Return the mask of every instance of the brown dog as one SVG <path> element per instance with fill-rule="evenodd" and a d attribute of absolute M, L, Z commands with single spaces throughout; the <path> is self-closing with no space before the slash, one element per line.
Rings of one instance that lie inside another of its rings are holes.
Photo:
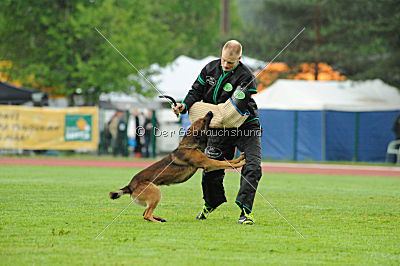
<path fill-rule="evenodd" d="M 183 139 L 175 150 L 161 160 L 151 165 L 134 176 L 129 184 L 123 188 L 117 191 L 108 193 L 111 199 L 116 199 L 125 194 L 130 194 L 133 201 L 139 205 L 146 207 L 143 215 L 144 219 L 154 222 L 167 222 L 163 218 L 152 215 L 154 210 L 161 199 L 161 192 L 157 185 L 167 185 L 185 182 L 192 177 L 198 168 L 202 168 L 206 171 L 211 171 L 220 169 L 235 168 L 239 168 L 245 164 L 244 154 L 241 154 L 239 158 L 228 161 L 219 161 L 208 158 L 204 153 L 207 143 L 207 132 L 211 120 L 213 116 L 213 112 L 208 112 L 206 116 L 196 121 L 187 131 Z"/>

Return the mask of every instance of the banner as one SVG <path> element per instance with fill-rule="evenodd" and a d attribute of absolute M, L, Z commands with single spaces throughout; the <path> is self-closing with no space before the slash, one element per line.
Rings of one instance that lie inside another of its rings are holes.
<path fill-rule="evenodd" d="M 98 122 L 98 107 L 92 107 L 51 108 L 41 107 L 34 107 L 18 106 L 0 105 L 0 149 L 52 150 L 69 150 L 80 149 L 97 150 L 99 137 Z"/>

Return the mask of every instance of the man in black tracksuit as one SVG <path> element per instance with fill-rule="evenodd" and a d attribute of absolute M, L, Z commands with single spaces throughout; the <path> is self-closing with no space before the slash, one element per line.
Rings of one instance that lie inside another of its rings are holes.
<path fill-rule="evenodd" d="M 211 130 L 206 151 L 206 155 L 210 158 L 220 160 L 229 160 L 233 158 L 236 146 L 241 151 L 245 153 L 246 163 L 241 172 L 240 188 L 235 202 L 241 210 L 239 223 L 246 224 L 254 224 L 254 219 L 251 213 L 258 183 L 261 177 L 261 144 L 260 125 L 258 119 L 258 113 L 257 106 L 251 95 L 257 93 L 255 80 L 250 70 L 240 62 L 241 56 L 242 48 L 239 42 L 232 40 L 226 43 L 223 48 L 221 58 L 208 63 L 202 70 L 182 103 L 173 108 L 175 113 L 186 113 L 195 102 L 202 101 L 206 103 L 217 104 L 223 103 L 231 98 L 240 101 L 236 107 L 240 113 L 245 113 L 250 114 L 248 118 L 239 128 L 231 129 L 209 129 Z M 202 220 L 207 218 L 208 214 L 214 210 L 226 200 L 223 184 L 224 170 L 218 170 L 209 172 L 203 172 L 202 182 L 203 196 L 205 203 L 203 209 L 196 218 Z"/>

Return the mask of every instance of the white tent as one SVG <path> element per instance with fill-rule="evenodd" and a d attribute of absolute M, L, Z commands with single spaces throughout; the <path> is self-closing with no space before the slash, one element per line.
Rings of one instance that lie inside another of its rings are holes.
<path fill-rule="evenodd" d="M 265 129 L 262 137 L 263 157 L 268 158 L 290 160 L 314 160 L 319 161 L 329 160 L 384 161 L 387 145 L 394 137 L 391 130 L 393 124 L 400 111 L 400 94 L 397 89 L 386 84 L 380 79 L 364 81 L 333 81 L 321 82 L 315 81 L 279 80 L 265 90 L 254 96 L 259 108 L 260 125 Z"/>
<path fill-rule="evenodd" d="M 164 94 L 172 96 L 177 100 L 183 100 L 189 90 L 204 66 L 211 61 L 217 59 L 217 57 L 209 56 L 199 60 L 182 55 L 175 59 L 176 60 L 164 67 L 161 67 L 157 64 L 152 65 L 150 69 L 152 71 L 157 71 L 160 73 L 152 76 L 152 80 L 156 83 L 157 88 L 161 90 Z M 253 70 L 258 70 L 265 67 L 265 63 L 261 61 L 247 57 L 243 57 L 242 62 Z"/>
<path fill-rule="evenodd" d="M 162 106 L 158 102 L 151 98 L 147 98 L 142 95 L 140 95 L 136 93 L 132 93 L 128 94 L 123 92 L 112 92 L 108 93 L 102 93 L 99 98 L 99 100 L 103 102 L 107 102 L 112 104 L 116 107 L 122 109 L 128 110 L 134 108 L 140 108 L 145 109 L 150 107 L 156 109 L 161 107 Z"/>
<path fill-rule="evenodd" d="M 297 110 L 326 110 L 349 111 L 363 111 L 396 110 L 400 110 L 400 95 L 399 90 L 385 83 L 378 79 L 373 80 L 361 81 L 314 81 L 292 80 L 278 80 L 271 86 L 253 97 L 257 103 L 259 109 Z"/>
<path fill-rule="evenodd" d="M 195 59 L 182 55 L 166 66 L 162 67 L 157 64 L 150 65 L 149 72 L 157 72 L 151 78 L 152 83 L 164 94 L 172 96 L 178 101 L 183 100 L 195 80 L 204 66 L 211 61 L 217 59 L 217 57 L 209 56 L 202 59 Z M 158 103 L 166 100 L 160 100 L 158 96 L 153 99 L 149 99 L 134 93 L 128 94 L 121 92 L 114 92 L 110 93 L 102 93 L 99 100 L 109 102 L 120 108 L 129 109 L 135 106 L 140 108 L 145 107 L 159 108 L 161 106 Z M 265 63 L 255 59 L 244 56 L 241 61 L 254 71 L 259 70 L 265 67 Z M 133 76 L 133 78 L 140 82 L 150 90 L 156 90 L 151 86 L 141 77 Z"/>

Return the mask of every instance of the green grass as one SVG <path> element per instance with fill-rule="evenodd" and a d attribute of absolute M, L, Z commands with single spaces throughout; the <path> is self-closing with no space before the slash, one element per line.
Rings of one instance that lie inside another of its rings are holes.
<path fill-rule="evenodd" d="M 105 155 L 99 155 L 92 153 L 83 153 L 67 152 L 63 151 L 59 156 L 53 155 L 37 155 L 39 154 L 31 155 L 8 154 L 2 155 L 0 153 L 0 158 L 25 158 L 42 159 L 46 159 L 50 158 L 53 159 L 73 159 L 80 160 L 113 161 L 137 161 L 141 162 L 146 161 L 157 161 L 157 158 L 136 158 L 132 155 L 128 157 L 119 156 Z"/>
<path fill-rule="evenodd" d="M 238 174 L 230 173 L 224 178 L 228 202 L 223 205 L 205 221 L 198 221 L 194 219 L 202 204 L 199 172 L 186 183 L 162 188 L 163 198 L 156 211 L 157 214 L 167 219 L 169 223 L 155 224 L 142 220 L 143 208 L 132 204 L 97 240 L 96 236 L 130 202 L 127 196 L 115 201 L 108 200 L 108 192 L 119 188 L 128 183 L 132 175 L 139 170 L 74 167 L 62 167 L 0 166 L 0 264 L 103 264 L 211 264 L 232 265 L 255 264 L 396 264 L 400 264 L 400 235 L 399 231 L 400 217 L 400 179 L 339 176 L 272 174 L 266 174 L 261 181 L 259 189 L 306 238 L 301 238 L 264 200 L 261 196 L 257 194 L 254 210 L 257 223 L 253 226 L 237 225 L 239 210 L 233 202 L 238 189 L 239 179 Z"/>
<path fill-rule="evenodd" d="M 160 154 L 155 158 L 135 158 L 132 154 L 128 157 L 107 155 L 98 155 L 94 152 L 88 153 L 77 153 L 70 151 L 60 151 L 60 155 L 57 156 L 53 155 L 40 155 L 36 154 L 34 155 L 6 154 L 0 155 L 0 158 L 4 157 L 23 158 L 48 159 L 46 158 L 59 159 L 72 159 L 87 160 L 128 161 L 137 161 L 141 162 L 145 161 L 152 162 L 157 160 L 163 157 L 168 154 Z M 303 161 L 283 160 L 263 159 L 262 161 L 266 163 L 286 163 L 301 164 L 305 164 L 340 165 L 363 166 L 379 166 L 400 167 L 394 163 L 378 162 L 371 162 L 349 161 Z"/>

